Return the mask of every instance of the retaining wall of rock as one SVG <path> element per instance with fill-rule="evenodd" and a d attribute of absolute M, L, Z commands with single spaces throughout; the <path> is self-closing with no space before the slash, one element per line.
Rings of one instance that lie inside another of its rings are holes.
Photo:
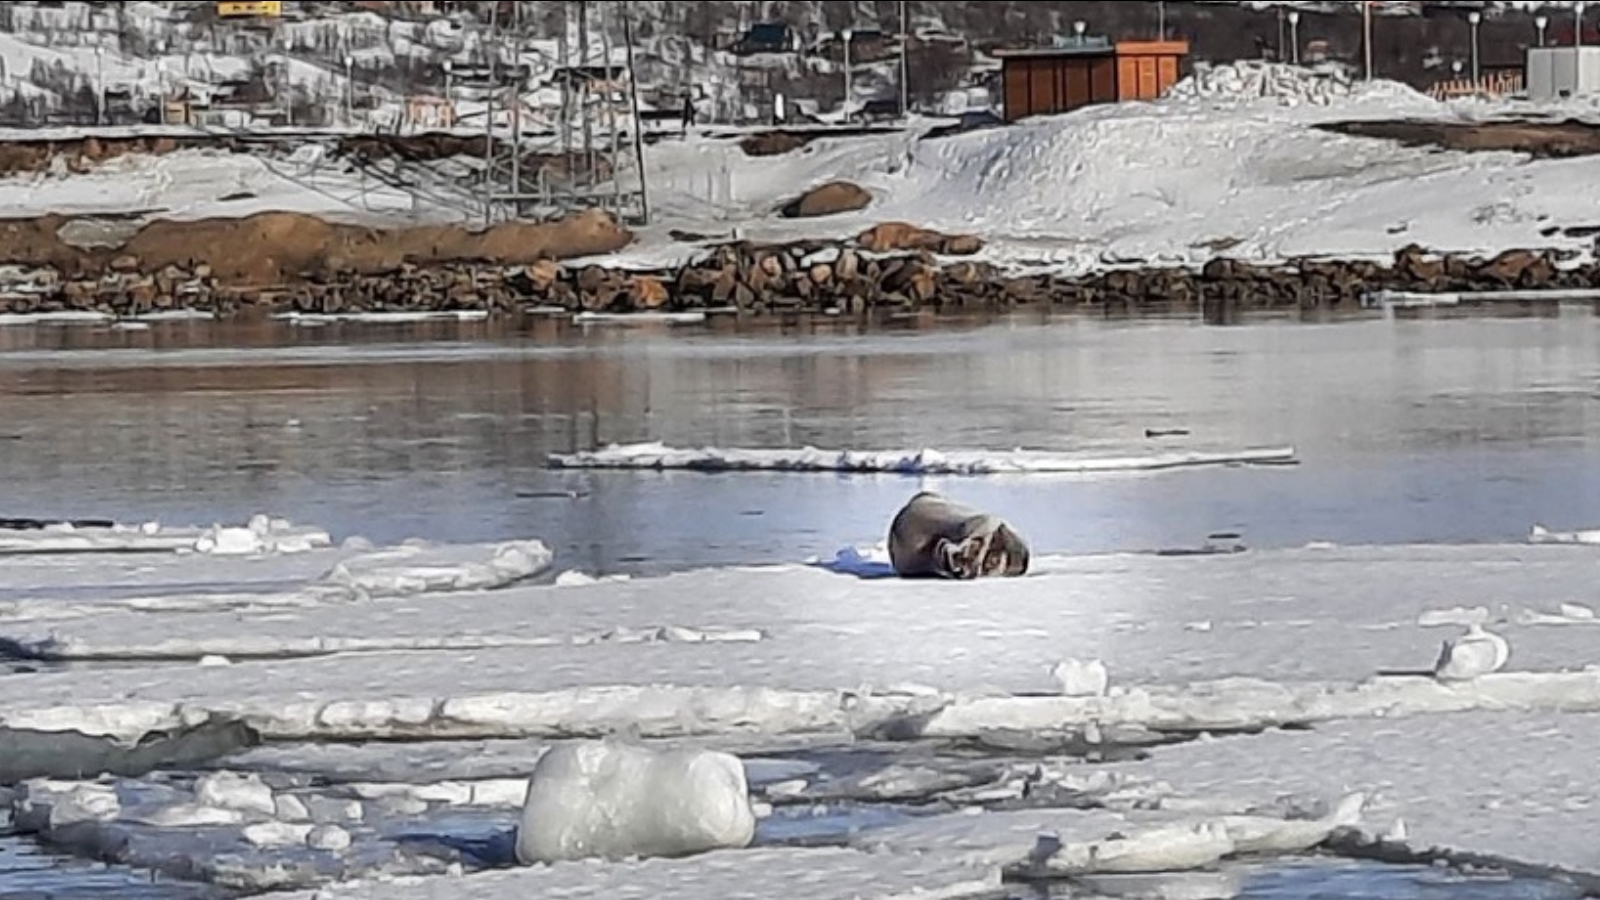
<path fill-rule="evenodd" d="M 535 307 L 610 313 L 657 311 L 729 310 L 748 315 L 795 313 L 859 314 L 877 310 L 999 310 L 1027 306 L 1130 314 L 1329 309 L 1357 310 L 1367 294 L 1381 289 L 1423 292 L 1600 288 L 1600 264 L 1573 262 L 1554 251 L 1511 251 L 1490 257 L 1432 255 L 1415 246 L 1399 251 L 1391 262 L 1310 259 L 1268 266 L 1218 258 L 1197 269 L 1151 268 L 1108 271 L 1084 276 L 1016 275 L 971 258 L 983 245 L 974 238 L 940 235 L 903 225 L 886 238 L 880 227 L 851 241 L 760 245 L 740 243 L 715 246 L 704 259 L 669 271 L 631 271 L 596 265 L 572 266 L 549 261 L 520 266 L 465 263 L 403 265 L 389 272 L 329 274 L 273 288 L 240 288 L 216 281 L 207 266 L 169 266 L 151 275 L 129 265 L 94 278 L 66 277 L 50 269 L 34 269 L 23 279 L 0 284 L 0 313 L 91 311 L 127 316 L 177 309 L 213 311 L 223 318 L 256 311 L 342 314 L 366 312 L 472 310 L 513 313 Z"/>

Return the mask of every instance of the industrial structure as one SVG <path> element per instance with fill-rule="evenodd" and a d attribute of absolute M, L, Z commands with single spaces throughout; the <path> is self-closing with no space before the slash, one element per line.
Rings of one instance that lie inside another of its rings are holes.
<path fill-rule="evenodd" d="M 560 4 L 555 40 L 540 37 L 540 26 L 526 3 L 494 4 L 482 45 L 491 49 L 488 63 L 479 71 L 461 73 L 456 85 L 483 98 L 483 113 L 457 116 L 459 127 L 481 127 L 486 137 L 482 170 L 475 175 L 474 191 L 485 221 L 556 218 L 584 209 L 603 208 L 624 222 L 646 223 L 650 211 L 644 171 L 638 93 L 634 78 L 634 38 L 629 3 L 616 0 L 570 0 Z"/>
<path fill-rule="evenodd" d="M 1178 40 L 1112 42 L 1105 38 L 1079 36 L 1050 47 L 995 51 L 1002 63 L 1003 117 L 1008 123 L 1034 115 L 1058 114 L 1092 104 L 1156 99 L 1181 78 L 1190 47 L 1186 41 Z"/>

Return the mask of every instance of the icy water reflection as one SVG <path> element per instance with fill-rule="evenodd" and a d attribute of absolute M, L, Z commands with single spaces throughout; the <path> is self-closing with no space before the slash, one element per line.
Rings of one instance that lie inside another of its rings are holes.
<path fill-rule="evenodd" d="M 830 554 L 841 545 L 877 539 L 899 502 L 930 483 L 1012 516 L 1041 551 L 1081 552 L 1194 545 L 1215 531 L 1239 532 L 1251 547 L 1346 542 L 1521 540 L 1535 521 L 1563 529 L 1600 523 L 1600 477 L 1587 448 L 1600 434 L 1600 318 L 1570 310 L 1555 318 L 1243 325 L 1025 321 L 851 334 L 845 325 L 739 334 L 694 327 L 566 330 L 550 323 L 508 332 L 471 324 L 306 329 L 173 325 L 129 334 L 85 329 L 0 329 L 0 474 L 11 488 L 2 514 L 211 522 L 266 511 L 387 542 L 413 537 L 483 541 L 536 534 L 555 541 L 565 567 L 637 572 Z M 1149 429 L 1181 429 L 1212 445 L 1295 445 L 1304 464 L 1290 469 L 1229 469 L 1104 478 L 919 479 L 900 477 L 550 472 L 545 456 L 615 442 L 658 440 L 677 445 L 891 448 L 1123 448 Z"/>
<path fill-rule="evenodd" d="M 231 900 L 235 895 L 218 888 L 163 879 L 157 880 L 148 874 L 117 866 L 107 866 L 47 852 L 30 843 L 14 839 L 0 838 L 0 896 L 10 900 Z"/>

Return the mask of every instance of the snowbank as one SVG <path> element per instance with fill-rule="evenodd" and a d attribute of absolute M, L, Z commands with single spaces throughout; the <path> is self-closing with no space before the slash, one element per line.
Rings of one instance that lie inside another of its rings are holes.
<path fill-rule="evenodd" d="M 806 447 L 787 449 L 678 449 L 659 442 L 624 445 L 613 444 L 600 450 L 550 456 L 551 465 L 558 468 L 871 473 L 889 473 L 915 475 L 1070 474 L 1146 471 L 1235 464 L 1286 464 L 1296 461 L 1293 448 L 1273 448 L 1165 453 L 1146 456 L 1106 457 L 1038 451 L 977 451 L 899 450 L 883 451 L 829 450 Z"/>
<path fill-rule="evenodd" d="M 517 838 L 516 858 L 525 865 L 592 858 L 618 860 L 634 857 L 672 857 L 723 849 L 741 849 L 753 841 L 756 823 L 742 766 L 737 758 L 723 753 L 681 750 L 657 750 L 616 741 L 586 741 L 561 745 L 544 754 L 532 772 Z"/>

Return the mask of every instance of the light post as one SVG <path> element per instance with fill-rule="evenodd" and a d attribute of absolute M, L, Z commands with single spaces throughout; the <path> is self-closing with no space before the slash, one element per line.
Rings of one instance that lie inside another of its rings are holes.
<path fill-rule="evenodd" d="M 1300 14 L 1298 10 L 1292 10 L 1287 13 L 1287 18 L 1290 28 L 1291 52 L 1291 63 L 1298 66 L 1300 62 L 1300 42 L 1298 36 L 1298 24 L 1300 20 Z"/>
<path fill-rule="evenodd" d="M 158 76 L 158 98 L 160 122 L 164 127 L 168 123 L 166 72 L 166 62 L 164 57 L 158 57 L 155 62 Z"/>
<path fill-rule="evenodd" d="M 1548 17 L 1544 15 L 1539 15 L 1535 17 L 1534 22 L 1537 34 L 1537 45 L 1543 48 L 1546 44 L 1546 32 L 1548 24 Z"/>
<path fill-rule="evenodd" d="M 1580 0 L 1574 6 L 1574 34 L 1573 45 L 1575 49 L 1573 63 L 1574 70 L 1573 85 L 1573 94 L 1581 93 L 1584 87 L 1582 46 L 1583 42 L 1582 30 L 1583 26 L 1583 18 L 1586 4 Z"/>
<path fill-rule="evenodd" d="M 1480 79 L 1480 52 L 1479 29 L 1481 21 L 1481 14 L 1477 11 L 1472 11 L 1467 16 L 1471 32 L 1471 75 L 1475 88 Z"/>
<path fill-rule="evenodd" d="M 843 43 L 844 94 L 843 105 L 844 122 L 848 124 L 851 117 L 851 100 L 853 92 L 853 80 L 851 50 L 853 35 L 853 29 L 847 28 L 841 32 Z"/>
<path fill-rule="evenodd" d="M 104 48 L 97 45 L 94 49 L 96 64 L 96 126 L 105 126 L 106 100 L 105 82 L 103 64 Z"/>
<path fill-rule="evenodd" d="M 354 94 L 355 88 L 353 79 L 354 59 L 352 55 L 345 55 L 344 61 L 346 81 L 345 100 L 346 126 L 353 127 L 354 121 Z"/>
<path fill-rule="evenodd" d="M 1087 28 L 1087 22 L 1083 20 L 1078 20 L 1073 23 L 1073 28 L 1077 43 L 1081 46 L 1085 41 L 1085 36 Z"/>
<path fill-rule="evenodd" d="M 1157 4 L 1158 22 L 1158 40 L 1166 40 L 1166 23 L 1165 4 L 1164 0 L 1158 0 Z"/>

